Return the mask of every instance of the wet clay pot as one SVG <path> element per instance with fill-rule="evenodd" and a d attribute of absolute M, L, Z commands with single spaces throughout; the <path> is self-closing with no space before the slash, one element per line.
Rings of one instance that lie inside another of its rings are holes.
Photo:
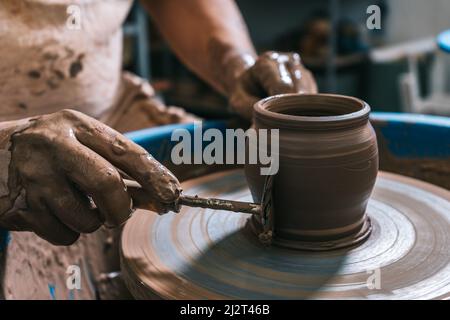
<path fill-rule="evenodd" d="M 274 176 L 272 196 L 273 204 L 273 244 L 299 249 L 314 250 L 328 250 L 353 245 L 367 238 L 371 230 L 370 220 L 366 213 L 366 208 L 378 173 L 378 151 L 375 133 L 369 121 L 370 107 L 364 102 L 355 98 L 337 95 L 320 94 L 314 95 L 294 94 L 269 97 L 257 103 L 254 107 L 254 129 L 279 129 L 279 172 Z M 260 165 L 246 165 L 245 172 L 251 192 L 255 202 L 261 201 L 265 177 L 260 174 Z M 252 222 L 256 228 L 260 228 L 260 217 L 254 218 Z M 273 150 L 268 139 L 268 150 Z M 247 153 L 252 147 L 247 144 Z"/>

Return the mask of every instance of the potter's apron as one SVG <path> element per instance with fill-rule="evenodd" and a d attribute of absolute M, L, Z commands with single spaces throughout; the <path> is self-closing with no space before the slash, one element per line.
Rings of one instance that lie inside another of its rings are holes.
<path fill-rule="evenodd" d="M 170 108 L 150 101 L 154 93 L 149 84 L 136 76 L 121 71 L 122 37 L 121 25 L 133 0 L 1 0 L 0 8 L 0 122 L 53 112 L 66 108 L 72 108 L 94 117 L 122 131 L 126 131 L 163 124 L 192 121 L 191 117 L 178 108 Z M 15 299 L 92 299 L 97 297 L 108 298 L 116 297 L 114 288 L 108 287 L 109 278 L 100 276 L 119 269 L 118 260 L 117 234 L 102 229 L 92 234 L 83 236 L 71 247 L 54 247 L 30 232 L 13 232 L 8 236 L 5 231 L 0 231 L 0 297 Z M 83 287 L 79 290 L 71 290 L 66 286 L 67 268 L 72 265 L 80 266 Z M 76 5 L 75 12 L 81 23 L 81 30 L 66 27 L 70 16 L 67 12 L 68 5 Z"/>

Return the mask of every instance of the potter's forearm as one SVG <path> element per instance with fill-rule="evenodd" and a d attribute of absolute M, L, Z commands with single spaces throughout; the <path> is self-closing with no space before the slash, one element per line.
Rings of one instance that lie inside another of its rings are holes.
<path fill-rule="evenodd" d="M 141 0 L 162 33 L 175 52 L 185 64 L 215 88 L 225 94 L 229 93 L 229 89 L 236 77 L 250 65 L 254 63 L 255 51 L 250 39 L 247 28 L 235 3 L 231 0 L 191 0 L 187 1 L 171 0 Z"/>

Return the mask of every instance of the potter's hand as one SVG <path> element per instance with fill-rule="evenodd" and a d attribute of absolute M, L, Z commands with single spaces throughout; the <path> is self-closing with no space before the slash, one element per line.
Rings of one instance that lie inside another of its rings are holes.
<path fill-rule="evenodd" d="M 0 143 L 2 159 L 10 158 L 8 169 L 0 184 L 7 187 L 0 195 L 0 226 L 10 230 L 31 231 L 54 244 L 69 245 L 76 241 L 80 233 L 92 232 L 104 224 L 111 227 L 122 225 L 132 213 L 132 200 L 116 167 L 139 182 L 151 202 L 154 211 L 163 213 L 174 208 L 181 190 L 178 181 L 173 175 L 142 148 L 128 140 L 116 131 L 96 120 L 76 111 L 64 110 L 56 113 L 23 120 L 14 128 L 14 124 L 0 124 Z"/>
<path fill-rule="evenodd" d="M 244 70 L 233 82 L 228 85 L 229 91 L 230 104 L 234 110 L 242 116 L 248 119 L 252 119 L 253 109 L 253 105 L 259 100 L 268 96 L 286 93 L 317 93 L 317 86 L 313 76 L 310 71 L 305 68 L 301 62 L 300 57 L 297 53 L 283 53 L 270 51 L 263 54 L 257 58 L 254 64 L 247 64 L 249 67 Z"/>

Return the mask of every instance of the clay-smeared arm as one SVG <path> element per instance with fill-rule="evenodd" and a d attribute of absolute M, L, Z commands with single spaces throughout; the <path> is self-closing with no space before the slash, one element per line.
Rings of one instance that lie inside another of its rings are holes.
<path fill-rule="evenodd" d="M 27 119 L 16 122 L 0 123 L 0 156 L 2 164 L 0 175 L 1 190 L 0 199 L 0 226 L 9 230 L 32 231 L 52 243 L 66 245 L 73 243 L 81 233 L 93 232 L 103 224 L 113 227 L 123 224 L 132 213 L 132 200 L 118 171 L 118 168 L 139 182 L 154 211 L 161 213 L 174 209 L 181 190 L 178 180 L 163 166 L 148 154 L 144 149 L 127 139 L 119 133 L 98 121 L 83 114 L 72 110 L 64 110 L 56 113 Z"/>
<path fill-rule="evenodd" d="M 269 52 L 257 57 L 242 16 L 233 0 L 191 0 L 187 1 L 173 0 L 140 0 L 148 10 L 156 24 L 175 52 L 185 64 L 216 89 L 229 97 L 231 106 L 240 114 L 247 118 L 251 118 L 253 104 L 260 99 L 269 95 L 294 92 L 317 92 L 317 87 L 311 73 L 303 67 L 298 54 Z"/>

